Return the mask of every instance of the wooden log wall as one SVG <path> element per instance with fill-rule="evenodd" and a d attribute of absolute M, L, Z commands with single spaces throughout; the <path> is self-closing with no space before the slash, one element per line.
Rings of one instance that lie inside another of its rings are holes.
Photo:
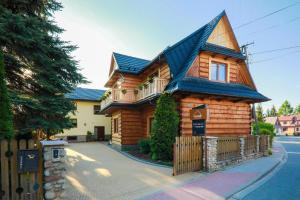
<path fill-rule="evenodd" d="M 121 144 L 121 133 L 122 129 L 121 124 L 121 111 L 117 111 L 112 113 L 111 122 L 112 126 L 111 127 L 112 138 L 112 142 L 116 144 Z M 114 133 L 114 119 L 115 119 L 117 118 L 119 123 L 118 124 L 118 133 Z"/>
<path fill-rule="evenodd" d="M 201 99 L 196 97 L 187 97 L 179 100 L 179 108 L 181 117 L 180 128 L 181 135 L 186 136 L 192 136 L 192 121 L 190 118 L 190 110 L 194 107 L 198 106 L 201 104 L 207 104 L 209 111 L 209 118 L 206 122 L 206 135 L 216 136 L 233 135 L 249 135 L 251 131 L 251 111 L 250 104 L 242 102 L 235 103 L 227 100 L 216 101 L 218 100 Z"/>
<path fill-rule="evenodd" d="M 212 56 L 207 53 L 200 53 L 196 58 L 192 65 L 187 74 L 187 76 L 198 77 L 209 79 L 209 67 L 211 58 L 213 60 Z M 245 77 L 241 77 L 241 75 L 240 64 L 233 60 L 227 60 L 220 58 L 215 57 L 216 60 L 222 62 L 227 63 L 230 68 L 229 71 L 229 79 L 231 83 L 246 83 Z"/>
<path fill-rule="evenodd" d="M 155 106 L 153 105 L 146 105 L 148 106 L 144 106 L 141 111 L 142 123 L 142 129 L 143 137 L 148 137 L 150 136 L 149 129 L 150 124 L 149 123 L 149 118 L 154 116 L 154 114 Z"/>

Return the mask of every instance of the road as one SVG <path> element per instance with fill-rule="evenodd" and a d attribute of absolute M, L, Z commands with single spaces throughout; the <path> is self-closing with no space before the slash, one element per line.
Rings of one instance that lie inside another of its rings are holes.
<path fill-rule="evenodd" d="M 284 147 L 287 152 L 288 157 L 286 162 L 277 173 L 261 186 L 246 196 L 243 200 L 300 200 L 300 137 L 281 137 L 277 138 L 277 142 L 280 142 Z"/>

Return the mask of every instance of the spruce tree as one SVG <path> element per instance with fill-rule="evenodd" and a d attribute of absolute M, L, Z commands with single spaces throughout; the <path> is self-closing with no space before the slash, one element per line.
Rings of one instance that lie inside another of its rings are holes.
<path fill-rule="evenodd" d="M 273 116 L 274 117 L 278 115 L 277 111 L 275 106 L 273 105 L 270 111 L 270 116 Z"/>
<path fill-rule="evenodd" d="M 293 113 L 293 108 L 289 102 L 290 101 L 285 100 L 279 109 L 278 113 L 280 116 L 283 115 L 289 115 Z"/>
<path fill-rule="evenodd" d="M 62 9 L 61 4 L 55 0 L 39 1 L 32 0 L 24 1 L 14 1 L 4 0 L 0 2 L 0 48 L 3 52 L 7 78 L 11 99 L 14 116 L 14 126 L 17 134 L 26 134 L 34 131 L 43 132 L 51 135 L 59 132 L 63 129 L 71 127 L 70 119 L 65 115 L 75 109 L 71 101 L 65 98 L 65 94 L 71 92 L 78 84 L 86 82 L 84 78 L 79 71 L 78 64 L 71 55 L 72 51 L 77 48 L 65 41 L 61 40 L 59 35 L 64 31 L 54 23 L 53 14 L 54 12 Z"/>
<path fill-rule="evenodd" d="M 5 72 L 4 68 L 3 55 L 1 51 L 0 49 L 0 140 L 4 138 L 12 139 L 13 135 L 12 115 L 11 111 L 9 99 L 6 84 Z"/>
<path fill-rule="evenodd" d="M 257 119 L 259 122 L 263 122 L 264 121 L 263 110 L 261 103 L 260 105 L 259 103 L 256 109 L 256 113 Z"/>
<path fill-rule="evenodd" d="M 176 103 L 172 96 L 167 93 L 163 93 L 160 97 L 157 102 L 157 103 L 154 115 L 154 119 L 152 127 L 151 138 L 151 151 L 152 159 L 165 160 L 172 160 L 173 156 L 173 145 L 175 141 L 175 138 L 178 134 L 179 116 L 176 107 Z"/>

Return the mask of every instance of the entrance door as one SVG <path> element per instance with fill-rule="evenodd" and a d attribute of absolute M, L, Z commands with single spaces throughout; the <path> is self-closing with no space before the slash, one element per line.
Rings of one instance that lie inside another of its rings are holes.
<path fill-rule="evenodd" d="M 103 126 L 96 126 L 95 129 L 95 133 L 98 141 L 104 141 L 105 137 L 104 138 L 105 134 L 105 127 Z"/>

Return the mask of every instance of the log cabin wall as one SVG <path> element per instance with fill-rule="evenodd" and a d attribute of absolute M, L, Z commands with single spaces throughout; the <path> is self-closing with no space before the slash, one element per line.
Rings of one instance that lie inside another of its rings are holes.
<path fill-rule="evenodd" d="M 124 78 L 122 82 L 121 80 L 120 87 L 121 88 L 129 89 L 136 88 L 141 82 L 141 78 L 139 76 L 135 75 L 127 74 L 123 74 L 123 78 Z"/>
<path fill-rule="evenodd" d="M 150 137 L 150 125 L 151 127 L 150 122 L 150 118 L 153 118 L 154 116 L 155 106 L 153 105 L 146 105 L 148 106 L 144 106 L 141 110 L 142 116 L 142 129 L 143 137 Z"/>
<path fill-rule="evenodd" d="M 245 83 L 245 81 L 241 76 L 241 72 L 240 74 L 241 68 L 241 64 L 237 62 L 234 60 L 229 59 L 225 60 L 226 59 L 216 57 L 212 57 L 210 54 L 206 53 L 203 52 L 198 55 L 190 68 L 187 73 L 187 76 L 195 77 L 199 77 L 209 79 L 209 70 L 210 62 L 212 61 L 221 62 L 227 64 L 228 69 L 227 70 L 227 78 L 228 82 L 233 83 L 241 83 L 241 84 Z"/>
<path fill-rule="evenodd" d="M 121 124 L 121 111 L 115 111 L 117 112 L 113 112 L 112 115 L 111 119 L 112 127 L 111 125 L 112 141 L 115 145 L 116 144 L 120 145 L 121 143 L 121 138 L 122 140 L 121 133 L 122 129 Z M 117 120 L 118 124 L 116 124 L 117 128 L 118 126 L 118 130 L 116 133 L 114 129 L 115 129 L 115 125 L 116 120 L 114 119 L 119 119 Z"/>
<path fill-rule="evenodd" d="M 121 144 L 124 145 L 136 145 L 141 138 L 143 138 L 142 127 L 141 114 L 140 110 L 136 109 L 122 109 L 121 112 L 122 119 L 121 122 L 121 126 L 122 132 L 121 130 L 122 139 Z"/>
<path fill-rule="evenodd" d="M 241 102 L 236 103 L 226 100 L 216 101 L 218 100 L 201 99 L 193 96 L 180 99 L 179 104 L 181 122 L 180 123 L 180 134 L 186 136 L 192 135 L 192 121 L 190 118 L 190 110 L 194 107 L 204 104 L 208 105 L 209 114 L 209 118 L 206 122 L 206 135 L 212 136 L 225 135 L 246 135 L 250 134 L 251 130 L 251 111 L 250 104 Z"/>

